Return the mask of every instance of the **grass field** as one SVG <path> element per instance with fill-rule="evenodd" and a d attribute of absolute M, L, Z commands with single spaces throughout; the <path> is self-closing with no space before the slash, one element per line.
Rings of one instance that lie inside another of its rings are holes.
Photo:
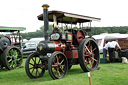
<path fill-rule="evenodd" d="M 48 73 L 48 71 L 46 71 L 43 77 L 36 79 L 30 79 L 26 74 L 24 66 L 26 59 L 24 59 L 23 66 L 22 64 L 23 68 L 19 68 L 14 70 L 10 70 L 10 71 L 5 69 L 1 70 L 0 71 L 0 85 L 89 85 L 89 83 L 88 74 L 83 72 L 79 65 L 75 65 L 70 69 L 72 70 L 69 70 L 64 78 L 56 80 L 53 80 Z M 101 64 L 98 66 L 102 68 L 100 70 L 96 70 L 91 72 L 91 77 L 92 85 L 128 85 L 128 64 L 116 63 L 109 63 L 105 64 Z"/>

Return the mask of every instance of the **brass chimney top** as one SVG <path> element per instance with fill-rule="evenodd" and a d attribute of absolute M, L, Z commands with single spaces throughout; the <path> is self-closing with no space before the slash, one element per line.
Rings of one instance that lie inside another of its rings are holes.
<path fill-rule="evenodd" d="M 49 5 L 47 4 L 45 4 L 41 6 L 45 9 L 49 8 Z"/>

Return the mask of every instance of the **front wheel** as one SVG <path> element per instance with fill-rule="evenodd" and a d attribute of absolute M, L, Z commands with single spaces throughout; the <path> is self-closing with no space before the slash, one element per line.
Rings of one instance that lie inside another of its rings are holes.
<path fill-rule="evenodd" d="M 95 70 L 98 66 L 99 62 L 99 57 L 100 59 L 99 54 L 99 50 L 97 45 L 94 39 L 90 38 L 86 38 L 88 39 L 84 39 L 80 44 L 78 49 L 79 61 L 81 67 L 84 72 L 87 72 Z"/>
<path fill-rule="evenodd" d="M 44 69 L 43 63 L 40 58 L 38 53 L 35 52 L 35 53 L 30 54 L 27 58 L 26 60 L 25 67 L 26 72 L 29 77 L 29 78 L 33 79 L 42 77 L 43 76 L 45 72 L 45 67 Z"/>
<path fill-rule="evenodd" d="M 63 78 L 66 74 L 66 73 L 68 70 L 68 64 L 66 56 L 61 52 L 56 52 L 52 53 L 52 54 L 48 61 L 48 69 L 50 76 L 54 79 L 58 79 Z"/>
<path fill-rule="evenodd" d="M 20 49 L 14 46 L 8 46 L 4 51 L 2 55 L 2 65 L 6 67 L 7 69 L 12 70 L 10 69 L 15 69 L 17 67 L 21 66 L 23 59 L 22 53 L 21 53 Z"/>

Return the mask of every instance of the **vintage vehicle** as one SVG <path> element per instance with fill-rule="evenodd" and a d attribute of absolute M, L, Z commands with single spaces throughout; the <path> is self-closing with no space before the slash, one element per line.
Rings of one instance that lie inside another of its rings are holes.
<path fill-rule="evenodd" d="M 15 68 L 20 66 L 22 64 L 22 60 L 23 60 L 22 54 L 20 48 L 21 50 L 21 43 L 22 39 L 20 35 L 20 31 L 22 31 L 26 29 L 27 28 L 13 27 L 0 27 L 0 30 L 1 34 L 5 34 L 3 35 L 1 35 L 0 38 L 0 68 L 6 67 L 7 69 L 12 70 L 10 69 L 15 69 Z M 11 32 L 11 36 L 10 34 Z"/>
<path fill-rule="evenodd" d="M 81 67 L 84 72 L 92 71 L 96 69 L 97 69 L 99 62 L 99 50 L 95 40 L 90 36 L 91 37 L 86 37 L 85 33 L 86 31 L 86 29 L 82 29 L 82 23 L 88 22 L 90 23 L 93 21 L 100 21 L 100 18 L 97 18 L 86 16 L 76 14 L 68 13 L 60 11 L 48 11 L 48 5 L 44 5 L 42 6 L 44 9 L 44 13 L 38 16 L 38 19 L 44 21 L 44 33 L 45 41 L 40 41 L 37 47 L 37 51 L 36 52 L 29 55 L 26 61 L 25 65 L 25 69 L 28 76 L 33 79 L 34 78 L 39 78 L 43 76 L 45 72 L 45 70 L 48 70 L 49 73 L 52 78 L 55 79 L 63 78 L 67 72 L 72 66 L 73 65 L 80 64 Z M 67 25 L 71 25 L 71 27 L 70 29 L 66 29 L 62 31 L 59 31 L 59 29 L 57 23 L 65 24 Z M 49 37 L 48 30 L 49 26 L 48 22 L 54 22 L 53 28 L 54 26 L 53 32 Z M 80 28 L 81 29 L 73 29 L 72 25 L 74 24 L 78 24 L 79 22 Z"/>
<path fill-rule="evenodd" d="M 37 46 L 39 42 L 44 40 L 44 38 L 33 38 L 31 39 L 27 42 L 25 43 L 22 49 L 22 53 L 24 57 L 25 55 L 25 57 L 36 51 L 37 47 Z"/>
<path fill-rule="evenodd" d="M 94 35 L 92 36 L 96 41 L 98 45 L 99 49 L 99 52 L 102 53 L 103 53 L 103 48 L 105 45 L 106 41 L 110 41 L 121 40 L 127 40 L 128 38 L 128 34 L 112 33 L 107 34 L 109 33 L 103 33 L 99 35 Z"/>

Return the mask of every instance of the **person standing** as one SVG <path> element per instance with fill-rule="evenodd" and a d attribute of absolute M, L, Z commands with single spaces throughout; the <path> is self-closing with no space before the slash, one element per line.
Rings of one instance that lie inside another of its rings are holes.
<path fill-rule="evenodd" d="M 106 41 L 105 46 L 103 48 L 103 58 L 106 59 L 108 48 L 110 44 L 110 42 Z"/>

